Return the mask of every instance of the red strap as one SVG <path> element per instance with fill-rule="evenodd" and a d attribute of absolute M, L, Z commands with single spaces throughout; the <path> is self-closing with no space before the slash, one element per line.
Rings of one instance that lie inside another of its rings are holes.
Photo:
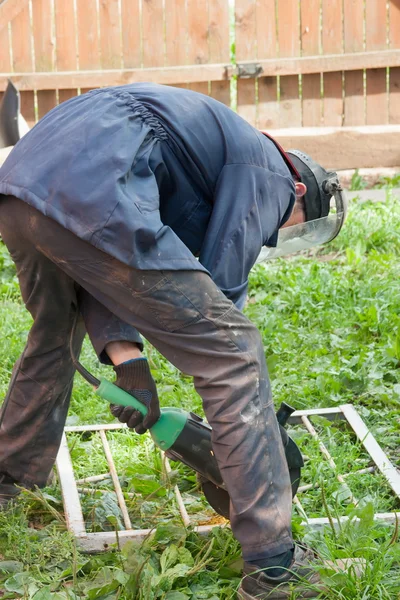
<path fill-rule="evenodd" d="M 301 177 L 298 171 L 294 165 L 290 158 L 279 143 L 269 134 L 265 131 L 261 130 L 262 135 L 263 134 L 272 141 L 279 151 L 281 155 L 292 174 L 293 175 L 300 181 L 301 181 Z"/>

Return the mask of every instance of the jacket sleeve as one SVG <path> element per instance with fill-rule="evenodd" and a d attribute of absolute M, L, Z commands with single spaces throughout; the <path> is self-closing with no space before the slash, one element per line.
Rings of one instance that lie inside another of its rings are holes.
<path fill-rule="evenodd" d="M 213 209 L 200 254 L 200 262 L 210 273 L 215 283 L 227 297 L 233 301 L 239 309 L 243 308 L 246 299 L 248 283 L 248 275 L 258 256 L 263 245 L 276 245 L 276 235 L 279 228 L 287 219 L 292 209 L 295 198 L 294 184 L 291 178 L 276 174 L 265 168 L 244 164 L 230 164 L 223 167 L 215 189 Z"/>

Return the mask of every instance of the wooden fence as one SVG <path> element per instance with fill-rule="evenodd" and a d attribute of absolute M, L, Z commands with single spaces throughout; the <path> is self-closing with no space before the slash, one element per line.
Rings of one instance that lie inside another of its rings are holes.
<path fill-rule="evenodd" d="M 342 139 L 347 146 L 350 163 L 344 160 L 342 150 L 333 161 L 344 162 L 343 166 L 353 166 L 355 160 L 366 166 L 372 161 L 383 166 L 400 165 L 400 152 L 394 151 L 392 147 L 400 137 L 400 0 L 244 0 L 75 0 L 0 0 L 0 94 L 10 76 L 22 92 L 22 113 L 28 121 L 35 121 L 60 102 L 94 87 L 140 81 L 150 81 L 187 87 L 208 94 L 227 104 L 236 103 L 239 114 L 260 129 L 281 130 L 276 135 L 287 143 L 297 140 L 308 148 L 305 138 L 310 139 L 319 155 L 320 147 L 332 145 L 331 128 L 341 127 Z M 354 159 L 353 139 L 365 147 L 359 159 Z M 350 130 L 356 126 L 368 126 L 351 137 Z M 389 154 L 379 158 L 385 144 L 391 147 Z M 291 133 L 286 128 L 312 128 Z M 373 145 L 376 154 L 371 158 L 369 150 Z"/>

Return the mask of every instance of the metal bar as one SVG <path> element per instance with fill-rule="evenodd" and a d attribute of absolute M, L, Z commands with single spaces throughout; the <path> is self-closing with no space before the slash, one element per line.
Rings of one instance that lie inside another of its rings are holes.
<path fill-rule="evenodd" d="M 366 425 L 352 405 L 347 404 L 340 407 L 347 420 L 354 431 L 357 437 L 362 443 L 369 454 L 380 471 L 387 480 L 390 486 L 398 498 L 400 498 L 400 473 L 391 462 L 385 452 L 383 451 Z"/>
<path fill-rule="evenodd" d="M 71 432 L 84 432 L 88 431 L 113 430 L 123 429 L 128 428 L 126 424 L 111 423 L 107 424 L 94 424 L 90 425 L 72 426 L 65 426 L 64 431 L 68 433 Z"/>
<path fill-rule="evenodd" d="M 320 529 L 330 524 L 329 518 L 323 517 L 325 518 L 312 518 L 307 521 L 309 522 L 302 522 L 301 525 L 315 529 Z M 376 513 L 374 516 L 374 521 L 380 522 L 391 523 L 396 523 L 396 518 L 399 519 L 399 516 L 395 512 L 391 513 Z M 338 527 L 339 523 L 344 523 L 349 521 L 350 517 L 346 516 L 342 516 L 338 518 L 331 518 L 335 528 Z M 354 522 L 358 522 L 361 520 L 358 518 L 352 518 L 351 521 Z"/>
<path fill-rule="evenodd" d="M 111 490 L 105 489 L 96 488 L 78 487 L 78 492 L 81 493 L 89 495 L 98 492 L 106 493 L 110 491 Z M 131 498 L 137 497 L 137 494 L 136 494 L 132 492 L 125 492 L 126 495 Z"/>
<path fill-rule="evenodd" d="M 115 490 L 120 507 L 122 513 L 125 526 L 127 530 L 132 530 L 132 526 L 119 480 L 116 470 L 109 444 L 104 429 L 99 431 L 102 442 L 106 457 L 109 467 Z"/>
<path fill-rule="evenodd" d="M 78 538 L 77 541 L 80 549 L 85 552 L 94 553 L 109 550 L 111 545 L 117 544 L 117 538 L 115 532 L 110 531 L 108 532 L 89 533 L 84 537 Z M 154 531 L 154 529 L 142 529 L 138 530 L 124 531 L 118 532 L 118 541 L 121 548 L 126 542 L 131 541 L 140 542 L 148 538 Z M 212 531 L 217 525 L 203 525 L 192 528 L 194 529 L 192 530 L 200 535 L 206 535 Z M 219 527 L 226 527 L 230 525 L 223 524 Z"/>
<path fill-rule="evenodd" d="M 115 544 L 117 540 L 115 532 L 100 532 L 96 533 L 89 533 L 85 536 L 77 539 L 78 544 L 82 551 L 90 553 L 109 550 L 111 545 Z M 150 529 L 141 529 L 143 530 L 125 531 L 118 532 L 118 537 L 121 547 L 128 541 L 135 541 L 139 542 L 149 537 L 154 530 Z M 311 518 L 305 521 L 300 524 L 310 529 L 320 529 L 325 527 L 330 524 L 328 518 Z M 374 520 L 378 522 L 383 522 L 391 524 L 396 522 L 396 513 L 378 513 L 374 515 Z M 203 526 L 194 527 L 194 531 L 202 535 L 208 534 L 216 525 Z M 348 522 L 349 517 L 345 516 L 339 518 L 340 523 Z M 335 527 L 338 527 L 338 519 L 334 518 L 332 520 Z M 229 527 L 229 524 L 224 524 L 219 527 Z M 359 522 L 359 518 L 354 518 L 353 522 Z"/>
<path fill-rule="evenodd" d="M 87 483 L 102 481 L 106 479 L 111 477 L 110 473 L 107 473 L 107 474 L 91 476 L 75 480 L 77 485 Z"/>
<path fill-rule="evenodd" d="M 367 467 L 369 468 L 361 469 L 360 470 L 353 472 L 343 474 L 343 478 L 346 478 L 352 475 L 359 475 L 363 474 L 372 473 L 376 470 L 376 467 Z M 297 494 L 300 493 L 307 491 L 311 489 L 315 489 L 320 487 L 320 484 L 318 482 L 314 484 L 308 484 L 301 486 L 297 489 Z"/>
<path fill-rule="evenodd" d="M 179 510 L 182 518 L 182 520 L 185 526 L 190 526 L 190 518 L 188 514 L 181 495 L 178 485 L 174 485 L 174 491 Z M 166 453 L 161 452 L 163 463 L 167 477 L 169 478 L 171 471 L 171 467 L 168 459 L 165 454 Z"/>
<path fill-rule="evenodd" d="M 327 458 L 328 462 L 332 469 L 336 472 L 337 468 L 336 464 L 333 459 L 326 447 L 320 439 L 316 431 L 307 416 L 302 416 L 301 418 L 303 423 L 313 438 L 317 440 L 319 445 L 320 452 Z M 345 484 L 345 480 L 341 474 L 336 473 L 336 478 L 341 484 Z M 358 499 L 357 501 L 351 492 L 351 500 L 354 504 L 358 504 Z"/>
<path fill-rule="evenodd" d="M 72 463 L 65 433 L 63 434 L 56 461 L 56 465 L 59 477 L 62 494 L 67 527 L 75 536 L 81 536 L 86 534 L 85 525 L 78 492 L 74 476 Z"/>
<path fill-rule="evenodd" d="M 321 416 L 329 420 L 335 420 L 339 419 L 344 420 L 345 418 L 340 408 L 334 407 L 335 408 L 312 409 L 295 411 L 289 418 L 288 421 L 289 424 L 302 424 L 301 417 L 304 416 Z"/>

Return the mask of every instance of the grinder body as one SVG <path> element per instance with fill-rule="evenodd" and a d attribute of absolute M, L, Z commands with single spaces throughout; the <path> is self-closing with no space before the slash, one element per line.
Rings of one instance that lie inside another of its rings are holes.
<path fill-rule="evenodd" d="M 161 409 L 161 415 L 159 419 L 149 430 L 155 445 L 165 452 L 168 458 L 181 462 L 197 472 L 204 493 L 209 503 L 217 512 L 229 519 L 229 509 L 230 499 L 222 478 L 212 447 L 211 435 L 212 429 L 203 419 L 194 413 L 171 407 Z M 303 465 L 302 455 L 294 442 L 288 435 L 283 426 L 294 409 L 284 403 L 276 414 L 280 427 L 291 479 L 293 497 L 296 493 L 300 479 L 300 470 Z M 101 379 L 95 392 L 109 402 L 134 408 L 146 416 L 147 408 L 133 396 L 105 379 Z"/>

